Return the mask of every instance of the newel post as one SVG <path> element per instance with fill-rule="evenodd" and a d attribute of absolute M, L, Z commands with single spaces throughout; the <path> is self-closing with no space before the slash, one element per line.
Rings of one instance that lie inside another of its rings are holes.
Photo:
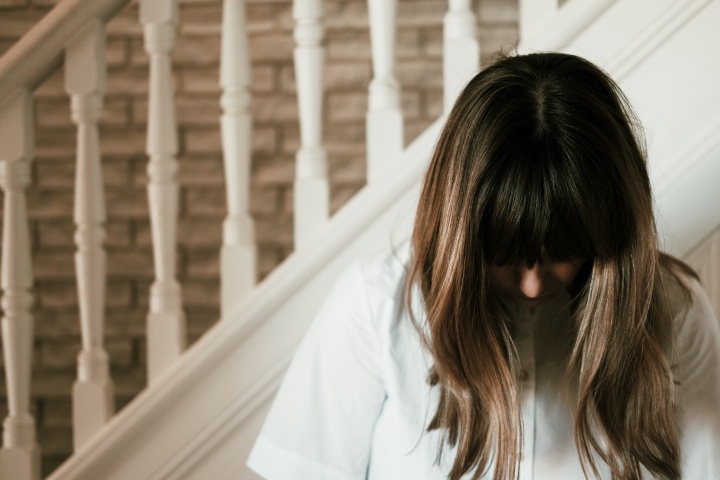
<path fill-rule="evenodd" d="M 478 71 L 480 59 L 480 47 L 477 39 L 475 17 L 471 9 L 471 0 L 450 0 L 448 11 L 444 18 L 443 68 L 444 90 L 444 108 L 447 113 L 454 104 L 460 92 L 470 80 Z"/>
<path fill-rule="evenodd" d="M 140 15 L 144 33 L 145 48 L 150 58 L 150 84 L 148 106 L 147 152 L 149 156 L 148 172 L 149 180 L 148 190 L 155 271 L 155 278 L 150 291 L 150 311 L 148 315 L 148 375 L 151 384 L 174 363 L 184 349 L 186 341 L 186 326 L 182 303 L 181 288 L 176 278 L 175 263 L 179 198 L 179 190 L 176 178 L 178 166 L 176 158 L 178 146 L 174 104 L 174 86 L 170 54 L 174 45 L 177 16 L 177 5 L 175 0 L 140 0 Z"/>
<path fill-rule="evenodd" d="M 101 117 L 105 82 L 105 46 L 104 27 L 101 21 L 95 20 L 86 27 L 66 49 L 65 62 L 65 87 L 71 98 L 72 119 L 77 126 L 77 153 L 74 214 L 76 251 L 75 257 L 82 341 L 82 349 L 77 360 L 78 376 L 73 387 L 73 428 L 75 450 L 82 448 L 113 414 L 113 386 L 109 372 L 109 358 L 104 346 L 104 317 L 106 278 L 106 253 L 104 249 L 105 231 L 104 225 L 106 219 L 98 129 L 98 123 Z"/>
<path fill-rule="evenodd" d="M 386 168 L 394 161 L 398 159 L 404 144 L 403 121 L 400 109 L 400 94 L 398 82 L 395 76 L 395 38 L 397 7 L 397 0 L 368 0 L 373 76 L 369 86 L 368 112 L 366 118 L 367 162 L 367 180 L 369 184 L 381 178 Z"/>
<path fill-rule="evenodd" d="M 249 112 L 250 96 L 250 66 L 244 0 L 224 0 L 221 51 L 220 84 L 223 90 L 221 101 L 222 111 L 221 124 L 228 213 L 223 225 L 223 245 L 221 249 L 221 318 L 227 318 L 255 284 L 256 258 L 253 221 L 249 210 L 251 145 L 251 134 L 252 120 Z"/>
<path fill-rule="evenodd" d="M 322 145 L 323 68 L 324 63 L 323 32 L 321 23 L 322 7 L 320 0 L 293 0 L 293 13 L 296 24 L 294 34 L 296 45 L 294 52 L 294 59 L 300 122 L 301 145 L 296 157 L 296 167 L 294 187 L 294 210 L 295 246 L 296 250 L 310 243 L 316 233 L 327 221 L 329 214 L 329 189 L 327 176 L 326 153 Z"/>
<path fill-rule="evenodd" d="M 30 390 L 33 347 L 32 286 L 31 250 L 26 200 L 26 190 L 30 182 L 30 164 L 33 153 L 33 126 L 31 92 L 24 88 L 16 96 L 0 107 L 0 183 L 4 196 L 4 207 L 2 241 L 2 264 L 0 268 L 0 286 L 2 290 L 2 335 L 8 403 L 8 414 L 3 423 L 3 442 L 0 451 L 0 477 L 4 479 L 40 480 L 40 450 L 36 440 L 35 422 L 30 411 Z"/>

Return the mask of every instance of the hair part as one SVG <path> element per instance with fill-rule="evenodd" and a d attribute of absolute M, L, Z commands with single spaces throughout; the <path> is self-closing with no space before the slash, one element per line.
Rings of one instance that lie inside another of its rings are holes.
<path fill-rule="evenodd" d="M 639 479 L 642 467 L 665 478 L 680 479 L 680 453 L 673 403 L 673 380 L 666 348 L 669 319 L 660 294 L 660 261 L 645 154 L 631 109 L 619 88 L 605 73 L 586 60 L 568 54 L 544 53 L 505 57 L 473 78 L 461 94 L 449 115 L 424 180 L 412 238 L 412 254 L 407 284 L 408 305 L 413 287 L 418 286 L 426 312 L 426 328 L 414 322 L 435 362 L 428 381 L 440 389 L 440 403 L 428 429 L 446 430 L 445 442 L 458 448 L 449 479 L 454 480 L 472 471 L 477 479 L 494 463 L 494 480 L 516 479 L 522 444 L 522 426 L 519 393 L 519 359 L 501 307 L 488 282 L 488 264 L 533 264 L 547 256 L 553 261 L 584 259 L 587 264 L 580 295 L 576 298 L 574 344 L 568 361 L 567 378 L 576 378 L 575 439 L 584 473 L 598 475 L 596 455 L 609 466 L 615 479 Z"/>

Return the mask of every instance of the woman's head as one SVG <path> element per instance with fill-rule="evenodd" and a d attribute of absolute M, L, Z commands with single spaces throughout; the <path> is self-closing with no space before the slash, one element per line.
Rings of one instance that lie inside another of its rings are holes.
<path fill-rule="evenodd" d="M 434 235 L 451 250 L 462 249 L 472 250 L 480 262 L 503 264 L 525 263 L 529 268 L 539 261 L 543 251 L 553 261 L 588 259 L 615 260 L 626 254 L 640 241 L 654 245 L 650 187 L 643 150 L 634 131 L 634 121 L 623 95 L 613 81 L 597 67 L 578 57 L 561 54 L 535 54 L 505 58 L 477 75 L 461 94 L 448 119 L 432 161 L 419 207 L 419 216 L 434 219 Z"/>
<path fill-rule="evenodd" d="M 615 469 L 633 469 L 633 461 L 619 451 L 625 426 L 607 425 L 630 408 L 629 403 L 640 398 L 625 385 L 630 369 L 649 368 L 647 375 L 662 384 L 667 372 L 665 359 L 654 349 L 657 332 L 651 313 L 657 266 L 656 238 L 650 186 L 643 149 L 630 108 L 618 86 L 599 68 L 579 57 L 554 52 L 503 58 L 474 77 L 460 95 L 446 122 L 424 181 L 412 239 L 413 254 L 408 279 L 408 292 L 419 285 L 426 310 L 427 330 L 426 345 L 436 360 L 432 377 L 441 387 L 441 403 L 431 428 L 448 428 L 450 442 L 459 444 L 454 474 L 488 464 L 490 438 L 495 444 L 496 478 L 510 478 L 515 471 L 519 441 L 519 404 L 516 389 L 518 366 L 511 334 L 502 320 L 505 316 L 497 299 L 497 272 L 512 267 L 532 269 L 547 265 L 586 265 L 576 306 L 576 336 L 569 365 L 579 379 L 577 437 L 581 456 L 593 467 L 591 448 L 596 445 L 590 424 L 597 415 L 601 432 L 608 437 L 610 454 L 602 457 Z M 667 447 L 667 441 L 650 433 L 649 449 Z M 623 389 L 619 402 L 608 396 L 616 386 Z M 638 344 L 649 347 L 638 355 Z M 603 409 L 619 409 L 619 415 Z"/>

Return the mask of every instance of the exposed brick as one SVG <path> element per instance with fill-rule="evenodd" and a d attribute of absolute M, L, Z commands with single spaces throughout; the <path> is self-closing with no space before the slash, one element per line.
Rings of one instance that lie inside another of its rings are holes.
<path fill-rule="evenodd" d="M 283 222 L 282 224 L 268 221 L 259 218 L 255 223 L 256 227 L 256 237 L 259 242 L 269 245 L 275 245 L 288 247 L 293 245 L 293 238 L 291 228 Z"/>
<path fill-rule="evenodd" d="M 36 192 L 28 196 L 28 211 L 31 219 L 71 219 L 73 211 L 73 200 L 72 195 L 68 195 L 68 191 L 44 189 Z"/>
<path fill-rule="evenodd" d="M 330 208 L 331 214 L 335 213 L 350 199 L 363 187 L 360 186 L 346 186 L 342 187 L 336 188 L 331 192 L 330 204 Z"/>
<path fill-rule="evenodd" d="M 219 97 L 220 93 L 219 78 L 219 72 L 217 68 L 192 68 L 184 68 L 179 74 L 180 78 L 177 91 L 193 94 L 215 94 Z"/>
<path fill-rule="evenodd" d="M 28 5 L 29 1 L 30 0 L 0 0 L 0 8 L 13 7 L 19 7 Z"/>
<path fill-rule="evenodd" d="M 74 270 L 73 250 L 69 249 L 60 253 L 42 251 L 33 256 L 33 270 L 34 276 L 37 280 L 56 279 L 74 279 Z"/>
<path fill-rule="evenodd" d="M 151 250 L 136 250 L 121 252 L 120 251 L 112 252 L 108 255 L 107 270 L 109 276 L 127 278 L 140 277 L 151 278 L 153 275 L 153 258 Z"/>
<path fill-rule="evenodd" d="M 412 62 L 404 62 L 398 65 L 397 70 L 397 75 L 400 83 L 403 89 L 416 88 L 442 88 L 442 66 L 441 62 L 418 61 Z"/>
<path fill-rule="evenodd" d="M 178 38 L 173 54 L 173 60 L 178 64 L 198 66 L 209 65 L 215 65 L 219 62 L 220 48 L 220 40 L 218 36 L 210 37 L 183 36 Z"/>
<path fill-rule="evenodd" d="M 222 218 L 226 213 L 225 195 L 223 190 L 202 188 L 193 188 L 186 191 L 186 202 L 188 215 L 192 216 L 201 217 L 215 216 Z"/>
<path fill-rule="evenodd" d="M 326 47 L 327 56 L 329 60 L 342 59 L 342 60 L 355 59 L 369 60 L 371 56 L 370 38 L 368 32 L 348 30 L 342 30 L 332 31 L 327 34 L 328 39 Z"/>
<path fill-rule="evenodd" d="M 32 377 L 31 389 L 34 396 L 41 398 L 67 398 L 70 394 L 75 378 L 75 373 L 73 370 L 61 371 L 50 371 L 38 369 Z"/>
<path fill-rule="evenodd" d="M 251 113 L 255 122 L 293 122 L 297 121 L 298 115 L 297 99 L 293 96 L 282 96 L 276 95 L 272 97 L 253 97 L 251 104 Z"/>
<path fill-rule="evenodd" d="M 139 67 L 110 71 L 107 76 L 107 92 L 122 92 L 128 95 L 147 95 L 149 82 L 148 71 L 146 68 Z"/>
<path fill-rule="evenodd" d="M 64 221 L 53 221 L 51 222 L 42 222 L 38 224 L 39 246 L 44 247 L 65 247 L 70 248 L 74 247 L 74 243 L 73 236 L 75 227 L 72 222 Z"/>
<path fill-rule="evenodd" d="M 216 249 L 201 250 L 195 249 L 188 253 L 187 260 L 187 274 L 194 279 L 202 278 L 217 279 L 220 273 L 219 264 L 219 251 Z"/>
<path fill-rule="evenodd" d="M 267 188 L 252 188 L 250 192 L 249 205 L 250 203 L 250 212 L 254 215 L 270 215 L 278 212 L 279 204 L 278 189 L 273 187 L 269 187 Z"/>
<path fill-rule="evenodd" d="M 43 342 L 40 346 L 41 364 L 44 366 L 54 370 L 63 368 L 68 369 L 72 369 L 77 363 L 77 357 L 81 347 L 80 339 L 78 338 L 71 341 L 67 340 L 61 341 L 49 341 Z"/>
<path fill-rule="evenodd" d="M 406 0 L 398 3 L 397 20 L 397 24 L 398 28 L 407 27 L 420 27 L 442 24 L 443 15 L 447 12 L 447 2 L 439 2 L 432 0 Z"/>
<path fill-rule="evenodd" d="M 3 22 L 2 25 L 3 28 L 2 33 L 2 37 L 18 38 L 24 34 L 43 17 L 47 10 L 39 10 L 31 9 L 29 10 L 18 10 L 13 12 L 12 21 Z M 20 6 L 11 4 L 10 6 Z M 14 1 L 12 0 L 3 0 L 6 1 Z"/>
<path fill-rule="evenodd" d="M 105 246 L 109 248 L 120 247 L 125 247 L 129 246 L 131 241 L 130 236 L 130 225 L 126 222 L 112 221 L 105 224 L 106 234 Z"/>
<path fill-rule="evenodd" d="M 329 90 L 338 90 L 342 89 L 353 90 L 362 90 L 367 89 L 371 78 L 371 70 L 370 63 L 344 62 L 340 63 L 326 64 L 324 76 L 325 88 Z"/>
<path fill-rule="evenodd" d="M 73 312 L 52 310 L 41 310 L 36 313 L 35 324 L 35 338 L 39 340 L 49 339 L 52 340 L 60 337 L 75 336 L 80 336 L 80 327 L 77 312 Z M 36 288 L 40 289 L 44 288 L 45 282 L 37 282 Z"/>
<path fill-rule="evenodd" d="M 127 367 L 132 365 L 134 361 L 134 354 L 132 342 L 129 338 L 112 337 L 105 339 L 104 346 L 110 358 L 111 365 L 114 367 Z"/>
<path fill-rule="evenodd" d="M 187 326 L 189 340 L 191 343 L 195 341 L 220 319 L 219 308 L 201 308 L 191 307 L 186 309 L 188 321 Z"/>
<path fill-rule="evenodd" d="M 123 38 L 111 38 L 106 41 L 106 61 L 108 68 L 115 69 L 126 65 L 129 60 L 129 56 L 127 40 Z"/>
<path fill-rule="evenodd" d="M 222 241 L 222 221 L 218 219 L 209 220 L 201 219 L 184 219 L 179 222 L 178 229 L 178 234 L 179 244 L 188 247 L 213 247 L 218 248 Z"/>
<path fill-rule="evenodd" d="M 177 177 L 179 184 L 186 186 L 212 186 L 220 188 L 224 188 L 225 181 L 223 163 L 221 156 L 216 157 L 194 158 L 186 158 L 180 159 L 179 166 L 179 171 Z"/>
<path fill-rule="evenodd" d="M 186 154 L 222 154 L 222 149 L 221 135 L 218 128 L 208 129 L 210 128 L 194 128 L 186 131 L 184 137 L 184 146 L 183 151 Z"/>
<path fill-rule="evenodd" d="M 366 2 L 349 1 L 347 2 L 328 2 L 325 6 L 324 12 L 325 18 L 325 26 L 329 29 L 367 29 L 368 21 L 368 7 Z"/>
<path fill-rule="evenodd" d="M 104 186 L 119 186 L 128 185 L 130 177 L 129 172 L 130 166 L 127 160 L 121 159 L 104 158 L 102 161 Z"/>
<path fill-rule="evenodd" d="M 367 94 L 363 93 L 332 93 L 328 99 L 328 119 L 330 122 L 341 121 L 364 120 L 368 103 Z"/>
<path fill-rule="evenodd" d="M 129 307 L 131 303 L 132 293 L 132 286 L 130 282 L 125 281 L 109 280 L 106 285 L 106 298 L 105 305 L 109 308 Z"/>
<path fill-rule="evenodd" d="M 274 159 L 260 160 L 253 162 L 253 175 L 254 181 L 257 186 L 266 186 L 292 183 L 294 179 L 294 160 L 291 158 L 272 158 Z"/>
<path fill-rule="evenodd" d="M 481 59 L 484 64 L 494 59 L 497 51 L 501 50 L 508 53 L 512 52 L 517 43 L 517 27 L 514 25 L 502 25 L 485 28 L 479 31 L 480 42 L 481 46 Z"/>
<path fill-rule="evenodd" d="M 423 93 L 422 108 L 423 115 L 427 118 L 436 118 L 442 114 L 444 109 L 444 96 L 442 91 L 438 90 L 430 90 Z"/>
<path fill-rule="evenodd" d="M 338 183 L 345 184 L 362 185 L 366 179 L 366 167 L 364 161 L 358 161 L 354 158 L 347 158 L 339 157 L 330 162 L 330 176 L 334 184 Z"/>
<path fill-rule="evenodd" d="M 273 247 L 264 246 L 258 249 L 257 260 L 258 279 L 262 279 L 278 265 L 280 261 L 280 257 L 278 249 Z"/>
<path fill-rule="evenodd" d="M 38 435 L 42 440 L 42 449 L 43 455 L 54 456 L 69 456 L 72 452 L 73 448 L 72 447 L 72 431 L 64 428 L 40 428 L 38 431 Z"/>
<path fill-rule="evenodd" d="M 45 159 L 54 158 L 74 158 L 76 153 L 76 141 L 74 128 L 68 128 L 64 129 L 41 129 L 36 132 L 36 138 L 35 153 L 36 157 Z"/>
<path fill-rule="evenodd" d="M 438 60 L 442 60 L 443 48 L 443 37 L 441 28 L 424 28 L 419 33 L 420 50 L 425 57 L 431 57 Z"/>
<path fill-rule="evenodd" d="M 219 304 L 219 283 L 215 280 L 204 280 L 200 281 L 188 281 L 183 284 L 183 294 L 184 304 L 190 307 L 214 307 Z"/>
<path fill-rule="evenodd" d="M 138 6 L 137 2 L 132 2 L 120 11 L 120 13 L 110 20 L 106 26 L 106 35 L 111 38 L 115 36 L 133 36 L 140 37 L 142 34 L 142 25 L 140 24 L 138 12 Z"/>
<path fill-rule="evenodd" d="M 107 188 L 105 192 L 106 198 L 106 209 L 109 217 L 122 218 L 148 218 L 148 206 L 146 189 L 138 187 L 126 187 L 124 188 Z"/>
<path fill-rule="evenodd" d="M 266 93 L 275 89 L 275 78 L 276 74 L 273 65 L 252 65 L 251 70 L 251 89 L 253 93 Z"/>
<path fill-rule="evenodd" d="M 250 56 L 252 61 L 259 60 L 266 61 L 287 60 L 291 61 L 293 57 L 293 52 L 295 45 L 292 35 L 289 31 L 287 34 L 282 34 L 276 33 L 264 35 L 254 35 L 249 38 Z"/>
<path fill-rule="evenodd" d="M 57 159 L 49 160 L 42 158 L 36 161 L 34 166 L 35 170 L 36 186 L 43 188 L 62 188 L 68 191 L 74 188 L 75 180 L 75 159 Z"/>
<path fill-rule="evenodd" d="M 482 0 L 479 4 L 477 15 L 478 20 L 483 23 L 487 22 L 491 22 L 495 23 L 499 22 L 516 23 L 519 15 L 518 9 L 519 5 L 517 1 L 497 0 Z"/>
<path fill-rule="evenodd" d="M 64 73 L 62 69 L 59 69 L 48 77 L 42 84 L 40 84 L 33 94 L 34 99 L 38 100 L 41 99 L 63 99 L 67 98 L 64 86 Z"/>
<path fill-rule="evenodd" d="M 419 30 L 399 30 L 396 35 L 396 58 L 400 59 L 405 58 L 414 58 L 418 56 L 420 52 L 420 34 Z"/>
<path fill-rule="evenodd" d="M 247 2 L 246 15 L 248 27 L 248 33 L 251 35 L 259 33 L 265 33 L 280 30 L 287 30 L 293 27 L 293 23 L 291 18 L 291 3 L 286 1 L 269 1 L 267 2 Z"/>
<path fill-rule="evenodd" d="M 128 47 L 129 55 L 129 62 L 132 66 L 137 67 L 147 67 L 149 64 L 149 56 L 145 50 L 143 38 L 130 38 L 127 43 Z"/>
<path fill-rule="evenodd" d="M 219 37 L 221 33 L 222 13 L 222 2 L 213 2 L 215 3 L 183 5 L 180 11 L 180 25 L 178 31 L 179 36 L 192 35 L 213 35 Z"/>
<path fill-rule="evenodd" d="M 43 308 L 62 309 L 75 309 L 78 304 L 78 298 L 77 287 L 74 281 L 68 281 L 64 282 L 47 282 L 42 285 L 42 289 L 38 289 L 39 296 L 39 304 Z M 75 275 L 74 264 L 71 263 L 72 268 L 69 273 Z"/>
<path fill-rule="evenodd" d="M 252 136 L 252 154 L 271 154 L 277 152 L 279 148 L 278 145 L 279 142 L 276 128 L 254 127 L 251 134 Z"/>
<path fill-rule="evenodd" d="M 402 90 L 401 93 L 401 107 L 404 120 L 411 120 L 420 116 L 420 93 L 417 91 Z"/>
<path fill-rule="evenodd" d="M 43 424 L 47 427 L 72 427 L 72 402 L 68 399 L 61 399 L 48 399 L 42 402 L 42 414 Z"/>

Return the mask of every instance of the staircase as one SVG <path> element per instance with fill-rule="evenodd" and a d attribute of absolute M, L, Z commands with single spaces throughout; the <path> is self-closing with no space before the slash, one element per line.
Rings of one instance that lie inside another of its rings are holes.
<path fill-rule="evenodd" d="M 32 273 L 26 202 L 33 151 L 32 91 L 63 62 L 66 87 L 78 129 L 77 169 L 74 219 L 82 343 L 73 395 L 75 453 L 50 475 L 49 479 L 256 479 L 243 464 L 294 349 L 337 275 L 354 259 L 384 250 L 408 236 L 420 181 L 443 121 L 442 116 L 406 147 L 395 66 L 395 1 L 368 0 L 373 74 L 369 87 L 367 120 L 367 185 L 330 217 L 327 153 L 322 135 L 324 43 L 320 0 L 295 0 L 295 72 L 301 128 L 294 183 L 294 252 L 258 284 L 254 284 L 256 253 L 253 222 L 248 208 L 251 122 L 245 5 L 238 0 L 225 0 L 222 23 L 221 116 L 227 204 L 221 251 L 221 320 L 189 348 L 185 348 L 186 324 L 181 288 L 175 269 L 178 212 L 177 139 L 170 58 L 175 36 L 177 5 L 173 0 L 140 0 L 140 16 L 150 68 L 147 146 L 148 161 L 148 197 L 153 232 L 154 272 L 147 323 L 148 387 L 119 412 L 112 411 L 113 384 L 103 341 L 106 266 L 103 191 L 98 123 L 105 88 L 104 25 L 128 2 L 124 0 L 63 0 L 0 60 L 0 184 L 4 193 L 2 262 L 3 344 L 9 414 L 4 423 L 0 479 L 39 480 L 39 453 L 29 401 L 32 341 Z M 603 66 L 624 87 L 646 130 L 661 236 L 666 250 L 685 258 L 699 270 L 718 313 L 720 305 L 720 195 L 715 181 L 720 175 L 720 55 L 699 53 L 720 43 L 720 0 L 565 0 L 527 0 L 520 3 L 520 51 L 561 50 L 579 54 Z M 444 18 L 443 71 L 446 109 L 477 66 L 480 54 L 475 17 L 469 0 L 451 0 Z"/>

